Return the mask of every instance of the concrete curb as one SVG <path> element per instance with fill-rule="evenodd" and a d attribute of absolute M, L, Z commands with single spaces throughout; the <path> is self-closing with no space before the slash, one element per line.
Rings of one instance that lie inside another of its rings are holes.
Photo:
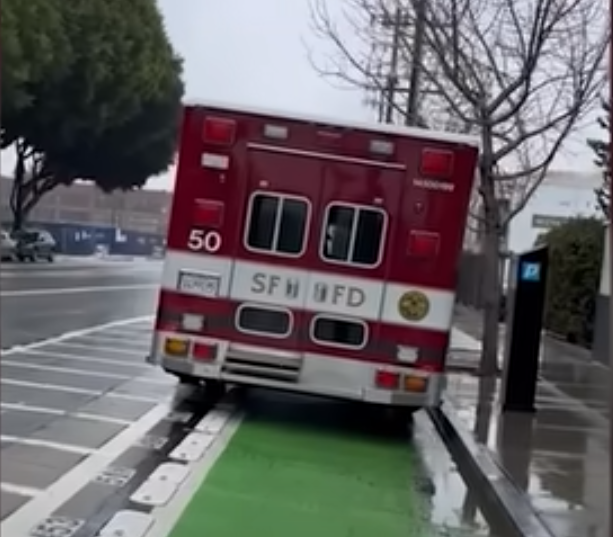
<path fill-rule="evenodd" d="M 554 533 L 547 527 L 531 504 L 525 493 L 518 488 L 486 447 L 476 442 L 449 403 L 445 402 L 438 408 L 429 410 L 430 417 L 456 463 L 463 478 L 479 487 L 489 508 L 500 515 L 501 522 L 505 525 L 506 533 L 518 537 L 555 537 Z"/>
<path fill-rule="evenodd" d="M 236 405 L 236 392 L 230 391 L 211 409 L 174 450 L 170 453 L 167 461 L 161 463 L 130 496 L 131 507 L 116 512 L 96 535 L 100 537 L 167 537 L 171 532 L 207 475 L 223 452 L 241 423 L 242 415 Z"/>

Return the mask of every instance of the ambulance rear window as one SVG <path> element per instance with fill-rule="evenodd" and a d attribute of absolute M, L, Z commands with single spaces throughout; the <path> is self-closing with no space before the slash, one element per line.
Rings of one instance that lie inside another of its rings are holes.
<path fill-rule="evenodd" d="M 384 240 L 384 234 L 387 215 L 383 210 L 372 207 L 353 206 L 333 203 L 328 208 L 326 215 L 321 251 L 322 257 L 329 262 L 371 267 L 379 264 Z"/>
<path fill-rule="evenodd" d="M 306 198 L 292 197 L 281 195 L 257 193 L 252 196 L 249 211 L 250 216 L 247 223 L 246 238 L 247 247 L 252 250 L 273 254 L 291 256 L 298 256 L 303 253 L 305 246 L 305 238 L 308 221 L 309 209 L 309 203 Z"/>

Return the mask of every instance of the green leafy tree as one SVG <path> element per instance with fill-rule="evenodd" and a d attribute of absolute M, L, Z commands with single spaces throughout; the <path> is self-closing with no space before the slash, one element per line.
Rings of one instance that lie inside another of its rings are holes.
<path fill-rule="evenodd" d="M 6 140 L 15 142 L 17 161 L 11 204 L 14 215 L 14 227 L 20 228 L 25 217 L 43 195 L 59 184 L 69 185 L 76 180 L 91 180 L 107 191 L 142 187 L 150 177 L 166 170 L 173 160 L 183 91 L 181 61 L 176 57 L 164 31 L 163 22 L 154 0 L 75 0 L 67 3 L 55 0 L 65 36 L 71 47 L 63 68 L 52 75 L 27 85 L 32 104 L 21 109 L 3 124 Z"/>
<path fill-rule="evenodd" d="M 70 53 L 70 46 L 64 31 L 61 13 L 58 8 L 62 0 L 3 0 L 0 4 L 0 15 L 2 22 L 2 30 L 0 37 L 2 56 L 2 71 L 1 84 L 3 120 L 10 119 L 17 113 L 33 105 L 34 97 L 31 92 L 31 85 L 48 79 L 55 74 L 59 74 L 65 66 Z M 14 142 L 14 138 L 7 138 L 5 129 L 2 128 L 2 148 Z"/>
<path fill-rule="evenodd" d="M 592 340 L 595 311 L 595 302 L 600 280 L 605 231 L 601 220 L 597 218 L 575 218 L 550 230 L 539 242 L 549 246 L 549 262 L 548 291 L 544 323 L 546 328 L 565 337 L 572 342 L 589 346 Z"/>
<path fill-rule="evenodd" d="M 604 140 L 590 139 L 587 141 L 588 145 L 593 151 L 595 155 L 595 163 L 603 172 L 603 185 L 595 191 L 599 206 L 605 217 L 608 217 L 611 198 L 611 187 L 610 132 L 610 121 L 611 103 L 603 100 L 603 110 L 604 114 L 598 120 L 599 125 L 606 133 Z"/>

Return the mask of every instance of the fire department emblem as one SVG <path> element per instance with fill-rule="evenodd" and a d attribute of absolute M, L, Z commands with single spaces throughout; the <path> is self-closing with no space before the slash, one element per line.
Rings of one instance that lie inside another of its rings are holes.
<path fill-rule="evenodd" d="M 403 318 L 409 321 L 421 321 L 427 316 L 430 306 L 429 300 L 425 294 L 419 291 L 408 291 L 401 296 L 398 303 L 398 311 Z"/>

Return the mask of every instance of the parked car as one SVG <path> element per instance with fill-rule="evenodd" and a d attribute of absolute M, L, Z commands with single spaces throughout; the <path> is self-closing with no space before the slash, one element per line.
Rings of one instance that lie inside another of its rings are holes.
<path fill-rule="evenodd" d="M 152 250 L 151 258 L 155 259 L 164 259 L 166 254 L 166 250 L 164 246 L 154 246 Z"/>
<path fill-rule="evenodd" d="M 4 261 L 8 260 L 12 260 L 16 259 L 17 255 L 17 244 L 15 240 L 11 237 L 9 232 L 3 229 L 0 229 L 0 259 Z"/>
<path fill-rule="evenodd" d="M 26 229 L 14 233 L 12 238 L 16 240 L 16 256 L 19 261 L 30 261 L 34 262 L 38 259 L 45 259 L 50 262 L 54 262 L 54 255 L 56 248 L 56 242 L 52 236 L 48 231 L 40 229 Z"/>

